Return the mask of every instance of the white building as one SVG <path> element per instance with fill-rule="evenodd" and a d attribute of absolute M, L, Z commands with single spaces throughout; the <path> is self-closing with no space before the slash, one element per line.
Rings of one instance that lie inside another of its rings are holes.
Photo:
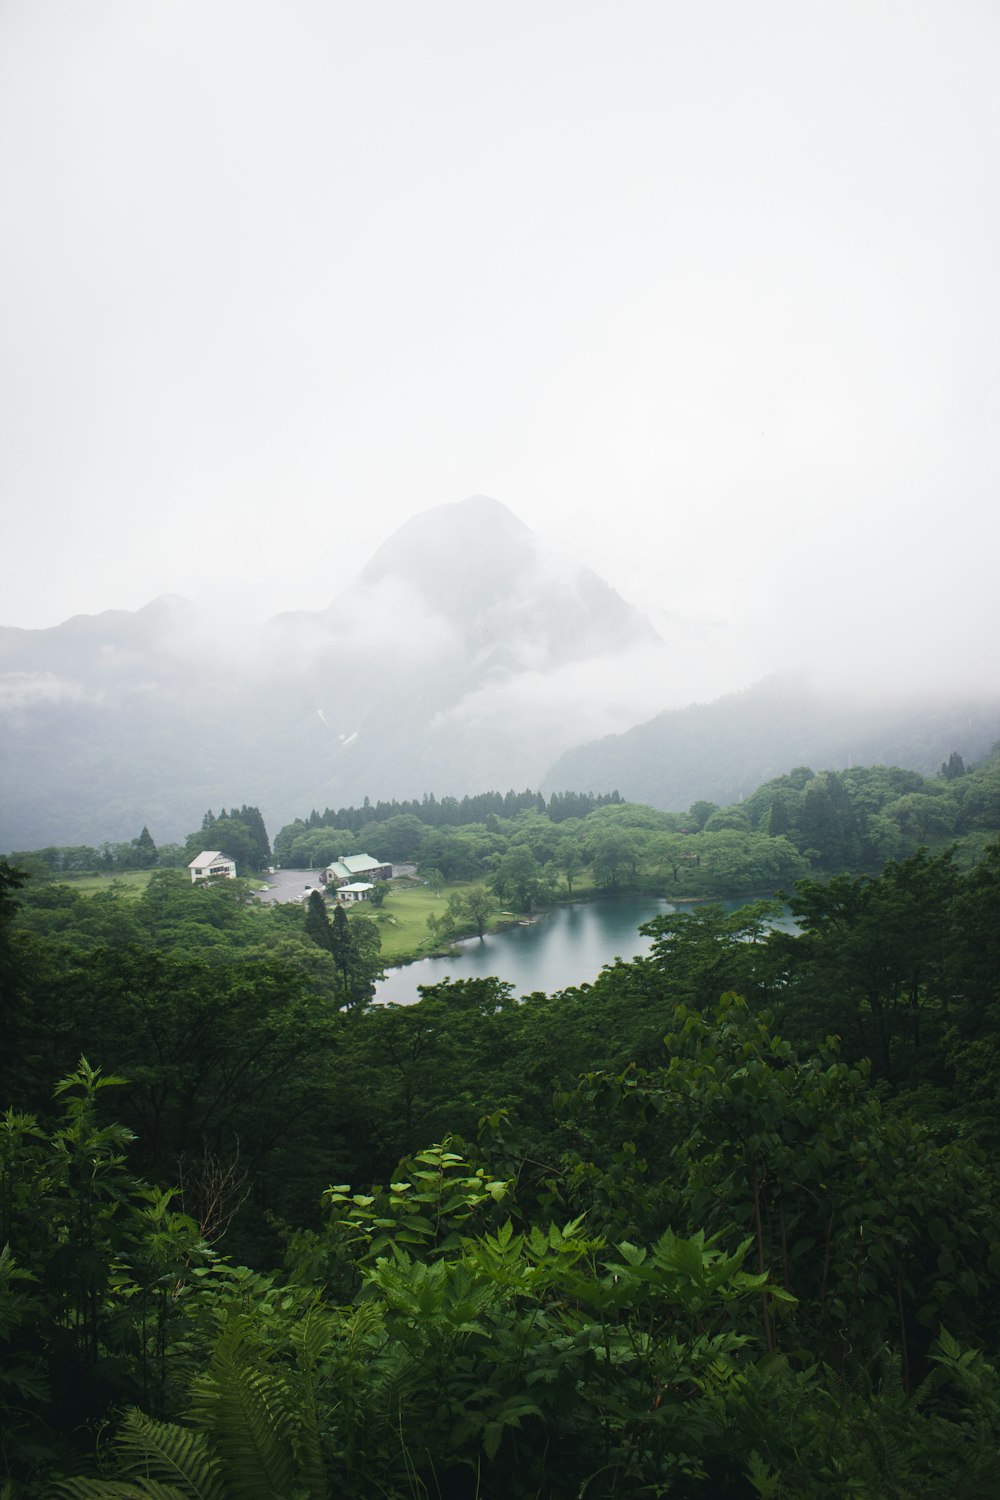
<path fill-rule="evenodd" d="M 188 864 L 192 882 L 212 877 L 236 878 L 236 863 L 219 851 L 204 851 Z"/>
<path fill-rule="evenodd" d="M 337 899 L 349 902 L 369 900 L 375 885 L 369 882 L 351 882 L 337 887 Z"/>

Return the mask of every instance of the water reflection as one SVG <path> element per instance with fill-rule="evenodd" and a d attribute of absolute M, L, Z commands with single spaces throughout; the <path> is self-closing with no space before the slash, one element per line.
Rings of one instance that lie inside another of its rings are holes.
<path fill-rule="evenodd" d="M 424 959 L 402 968 L 390 970 L 376 988 L 375 1000 L 406 1004 L 418 1000 L 417 986 L 439 983 L 447 978 L 458 979 L 493 975 L 513 985 L 516 996 L 538 991 L 550 992 L 595 980 L 602 967 L 620 958 L 627 961 L 650 950 L 651 940 L 638 932 L 639 925 L 658 915 L 692 909 L 688 903 L 679 906 L 661 897 L 625 895 L 617 897 L 577 902 L 540 914 L 536 921 L 461 942 L 454 957 Z M 735 911 L 757 897 L 717 902 L 726 911 Z M 787 914 L 776 919 L 774 926 L 795 931 L 794 921 Z"/>
<path fill-rule="evenodd" d="M 513 984 L 516 995 L 539 990 L 548 992 L 594 980 L 602 967 L 620 957 L 627 960 L 649 951 L 650 939 L 639 934 L 638 926 L 656 916 L 679 909 L 662 897 L 624 896 L 575 903 L 540 914 L 537 921 L 462 942 L 455 957 L 424 959 L 403 968 L 389 971 L 377 988 L 375 1000 L 409 1004 L 418 998 L 417 987 L 454 979 L 494 975 Z"/>

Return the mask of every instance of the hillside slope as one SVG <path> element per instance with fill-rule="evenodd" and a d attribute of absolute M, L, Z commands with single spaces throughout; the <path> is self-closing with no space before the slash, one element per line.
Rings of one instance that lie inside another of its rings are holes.
<path fill-rule="evenodd" d="M 859 764 L 893 764 L 933 775 L 954 749 L 969 763 L 983 758 L 1000 736 L 1000 696 L 932 701 L 852 701 L 841 696 L 818 694 L 797 677 L 773 676 L 740 693 L 662 713 L 648 722 L 574 748 L 559 758 L 545 775 L 542 789 L 549 792 L 566 788 L 616 788 L 626 799 L 680 812 L 700 798 L 725 806 L 749 795 L 758 785 L 799 765 L 836 770 Z"/>

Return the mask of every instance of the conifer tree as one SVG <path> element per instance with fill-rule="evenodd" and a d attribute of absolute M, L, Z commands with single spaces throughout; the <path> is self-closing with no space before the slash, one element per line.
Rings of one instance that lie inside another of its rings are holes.
<path fill-rule="evenodd" d="M 321 892 L 315 890 L 310 894 L 306 908 L 305 931 L 315 943 L 326 951 L 334 953 L 333 931 L 325 900 Z"/>
<path fill-rule="evenodd" d="M 132 846 L 133 862 L 136 868 L 151 868 L 158 863 L 158 850 L 146 825 L 144 825 L 138 838 L 133 841 Z"/>
<path fill-rule="evenodd" d="M 349 986 L 353 946 L 349 924 L 344 907 L 338 904 L 335 909 L 332 923 L 330 927 L 331 935 L 330 948 L 340 975 L 345 993 Z"/>

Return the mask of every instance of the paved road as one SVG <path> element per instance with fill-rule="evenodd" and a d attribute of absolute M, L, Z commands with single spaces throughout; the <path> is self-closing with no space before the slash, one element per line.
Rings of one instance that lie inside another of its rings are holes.
<path fill-rule="evenodd" d="M 258 900 L 267 903 L 300 901 L 306 893 L 307 887 L 322 889 L 318 871 L 304 870 L 280 869 L 272 875 L 263 877 L 267 883 L 267 889 L 261 890 L 257 893 Z"/>

